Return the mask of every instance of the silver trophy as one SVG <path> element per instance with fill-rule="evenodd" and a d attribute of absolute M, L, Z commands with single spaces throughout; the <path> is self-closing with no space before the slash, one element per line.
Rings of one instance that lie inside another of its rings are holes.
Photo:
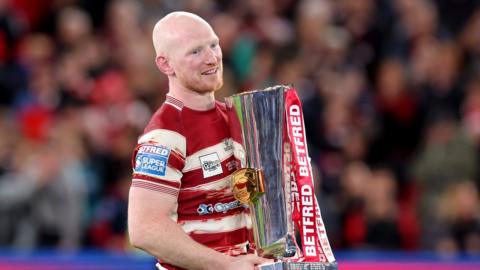
<path fill-rule="evenodd" d="M 256 252 L 263 257 L 276 259 L 278 262 L 257 267 L 262 270 L 293 269 L 338 269 L 336 261 L 320 262 L 299 262 L 303 252 L 297 245 L 296 236 L 296 227 L 292 217 L 292 209 L 294 205 L 291 188 L 292 182 L 291 163 L 292 159 L 291 146 L 286 129 L 285 100 L 285 92 L 291 88 L 287 86 L 277 86 L 261 90 L 241 93 L 225 99 L 235 154 L 240 169 L 233 175 L 232 188 L 236 198 L 243 203 L 249 206 L 252 222 Z"/>

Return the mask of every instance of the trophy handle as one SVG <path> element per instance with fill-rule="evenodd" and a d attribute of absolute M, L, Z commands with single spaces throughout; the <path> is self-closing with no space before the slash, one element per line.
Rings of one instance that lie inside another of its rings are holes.
<path fill-rule="evenodd" d="M 259 199 L 259 197 L 265 194 L 265 187 L 263 171 L 253 168 L 243 168 L 236 171 L 232 174 L 232 189 L 234 197 L 243 204 L 247 204 L 252 203 Z"/>

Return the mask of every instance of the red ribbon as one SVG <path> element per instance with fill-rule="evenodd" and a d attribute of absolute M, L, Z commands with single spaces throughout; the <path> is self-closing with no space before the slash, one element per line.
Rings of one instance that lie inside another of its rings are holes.
<path fill-rule="evenodd" d="M 300 99 L 298 97 L 294 88 L 290 88 L 285 93 L 285 101 L 286 120 L 289 140 L 291 145 L 292 159 L 292 167 L 294 178 L 292 181 L 292 193 L 293 211 L 292 218 L 300 232 L 303 251 L 303 257 L 298 259 L 310 262 L 331 262 L 335 261 L 326 233 L 325 227 L 322 220 L 319 207 L 315 195 L 313 183 L 312 171 L 308 152 L 302 108 Z"/>

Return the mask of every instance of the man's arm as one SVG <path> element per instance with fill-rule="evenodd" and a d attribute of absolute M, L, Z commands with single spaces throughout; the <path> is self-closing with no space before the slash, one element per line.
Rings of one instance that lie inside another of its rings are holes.
<path fill-rule="evenodd" d="M 182 228 L 169 217 L 176 200 L 173 196 L 140 188 L 131 188 L 129 198 L 128 221 L 130 241 L 132 245 L 145 251 L 167 263 L 187 269 L 253 269 L 254 265 L 266 262 L 267 260 L 251 255 L 236 257 L 230 257 L 200 244 L 190 238 L 182 229 Z"/>

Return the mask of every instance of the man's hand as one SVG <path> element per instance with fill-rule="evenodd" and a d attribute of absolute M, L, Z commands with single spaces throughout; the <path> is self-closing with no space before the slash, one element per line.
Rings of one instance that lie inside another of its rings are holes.
<path fill-rule="evenodd" d="M 252 254 L 247 254 L 249 255 L 244 255 L 232 258 L 234 259 L 232 263 L 229 267 L 228 270 L 254 270 L 256 265 L 262 264 L 264 263 L 273 262 L 273 260 L 262 258 Z"/>

